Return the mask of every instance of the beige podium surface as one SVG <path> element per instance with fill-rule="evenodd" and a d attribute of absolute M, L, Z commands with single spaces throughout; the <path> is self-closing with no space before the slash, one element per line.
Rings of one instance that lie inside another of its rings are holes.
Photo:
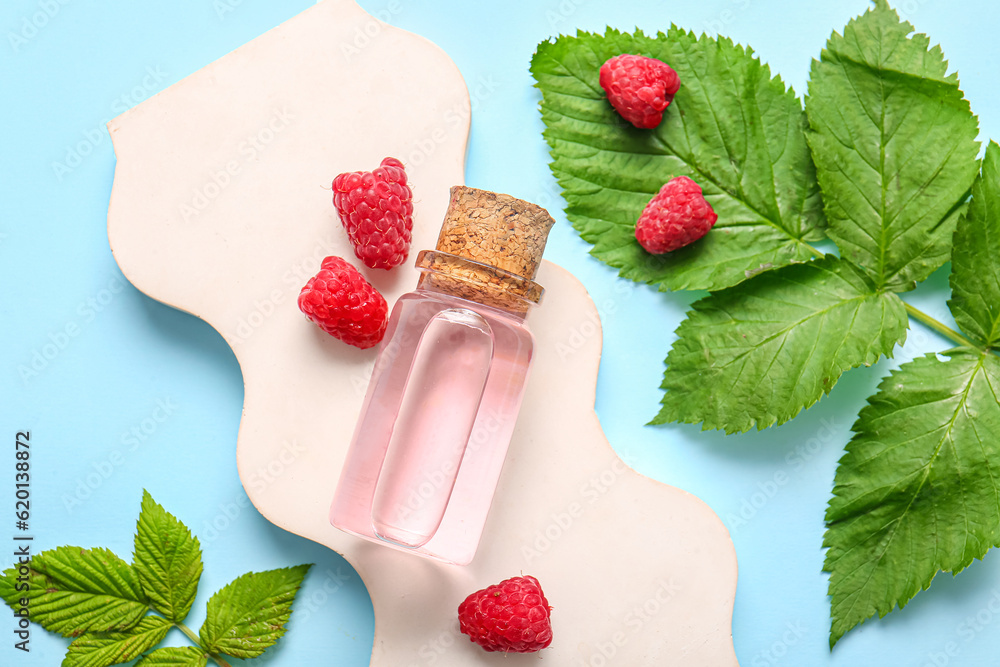
<path fill-rule="evenodd" d="M 542 306 L 531 315 L 536 354 L 524 403 L 478 555 L 467 567 L 441 564 L 348 536 L 328 524 L 329 507 L 376 354 L 341 344 L 304 319 L 295 302 L 300 289 L 327 254 L 355 259 L 331 201 L 330 182 L 338 172 L 375 168 L 386 155 L 403 160 L 415 195 L 413 251 L 405 265 L 390 272 L 363 269 L 390 302 L 415 286 L 414 252 L 434 245 L 452 185 L 462 183 L 470 114 L 469 94 L 458 70 L 445 53 L 428 41 L 380 22 L 349 0 L 326 0 L 118 117 L 108 124 L 118 159 L 108 219 L 109 242 L 125 276 L 146 295 L 206 320 L 232 347 L 244 373 L 245 401 L 235 456 L 241 479 L 255 508 L 276 525 L 338 551 L 358 570 L 372 598 L 375 616 L 373 667 L 511 665 L 540 661 L 553 665 L 737 665 L 730 632 L 738 565 L 729 535 L 718 517 L 696 497 L 638 474 L 619 460 L 604 435 L 593 408 L 601 342 L 598 314 L 581 283 L 560 267 L 544 262 L 537 279 L 547 290 Z M 533 655 L 486 654 L 458 632 L 457 605 L 468 593 L 522 572 L 538 577 L 553 609 L 554 640 L 551 647 Z"/>

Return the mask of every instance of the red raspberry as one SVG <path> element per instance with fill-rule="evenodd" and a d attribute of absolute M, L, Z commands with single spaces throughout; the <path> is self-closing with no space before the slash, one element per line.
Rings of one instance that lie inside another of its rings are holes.
<path fill-rule="evenodd" d="M 341 257 L 331 256 L 324 259 L 320 270 L 302 289 L 298 298 L 299 308 L 308 318 L 326 332 L 345 343 L 363 349 L 369 348 L 379 343 L 383 337 L 387 326 L 387 304 L 383 296 L 351 265 Z"/>
<path fill-rule="evenodd" d="M 548 647 L 552 640 L 552 629 L 550 619 L 550 607 L 536 578 L 529 576 L 522 576 L 508 579 L 472 594 L 461 603 L 458 609 L 461 632 L 469 636 L 471 641 L 489 652 L 498 651 L 520 653 L 532 653 Z"/>
<path fill-rule="evenodd" d="M 694 242 L 706 235 L 716 222 L 718 217 L 710 205 L 703 197 L 701 187 L 688 177 L 679 176 L 666 183 L 647 205 L 637 221 L 635 232 L 636 238 L 645 250 L 654 254 L 660 254 L 672 251 Z"/>
<path fill-rule="evenodd" d="M 606 93 L 611 104 L 622 116 L 636 127 L 646 129 L 654 128 L 660 124 L 663 112 L 671 102 L 680 86 L 679 76 L 671 67 L 659 60 L 636 55 L 623 54 L 609 59 L 600 68 L 599 83 Z"/>
<path fill-rule="evenodd" d="M 359 171 L 340 174 L 333 181 L 333 201 L 342 222 L 354 247 L 356 256 L 368 267 L 387 269 L 397 266 L 405 261 L 409 251 L 412 229 L 412 195 L 402 163 L 395 158 L 387 157 L 381 161 L 381 166 L 370 172 Z"/>

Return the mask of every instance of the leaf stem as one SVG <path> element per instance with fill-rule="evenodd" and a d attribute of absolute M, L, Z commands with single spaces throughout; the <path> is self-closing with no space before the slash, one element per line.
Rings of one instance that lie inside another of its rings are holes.
<path fill-rule="evenodd" d="M 904 302 L 905 310 L 910 316 L 924 324 L 941 335 L 959 345 L 979 350 L 984 349 L 982 345 L 976 343 L 968 339 L 958 332 L 908 303 Z M 810 244 L 802 242 L 818 257 L 822 257 L 823 253 Z"/>
<path fill-rule="evenodd" d="M 194 642 L 196 646 L 201 647 L 200 638 L 189 628 L 183 623 L 178 622 L 174 624 L 179 629 L 193 642 Z"/>
<path fill-rule="evenodd" d="M 814 246 L 804 241 L 798 240 L 806 248 L 813 253 L 814 256 L 818 258 L 822 258 L 826 255 Z"/>
<path fill-rule="evenodd" d="M 966 338 L 956 331 L 908 303 L 904 302 L 905 309 L 909 315 L 943 336 L 960 345 L 975 349 L 982 349 L 982 346 L 975 343 Z"/>
<path fill-rule="evenodd" d="M 182 623 L 175 623 L 174 625 L 179 629 L 199 648 L 205 651 L 205 647 L 201 645 L 200 638 L 192 630 Z M 212 653 L 206 651 L 209 657 L 220 667 L 231 667 L 231 665 L 219 655 Z"/>

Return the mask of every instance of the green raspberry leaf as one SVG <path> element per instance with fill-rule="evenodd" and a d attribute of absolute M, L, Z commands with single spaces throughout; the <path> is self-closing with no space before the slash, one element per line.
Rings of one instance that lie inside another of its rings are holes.
<path fill-rule="evenodd" d="M 200 630 L 202 645 L 212 653 L 223 653 L 242 659 L 258 657 L 284 634 L 294 598 L 311 565 L 298 566 L 243 575 L 216 593 L 208 602 L 206 620 Z"/>
<path fill-rule="evenodd" d="M 87 632 L 125 632 L 136 626 L 149 609 L 150 602 L 143 591 L 136 573 L 128 564 L 110 551 L 102 548 L 86 549 L 70 546 L 65 546 L 42 552 L 32 558 L 26 582 L 19 581 L 20 574 L 17 566 L 7 569 L 0 578 L 0 597 L 13 608 L 19 608 L 21 598 L 27 598 L 32 620 L 38 623 L 48 630 L 69 637 L 75 637 Z M 26 591 L 20 590 L 25 582 L 31 587 Z"/>
<path fill-rule="evenodd" d="M 826 514 L 827 530 L 823 545 L 828 548 L 824 570 L 831 573 L 829 588 L 832 605 L 831 647 L 850 629 L 876 614 L 883 617 L 896 606 L 902 607 L 921 590 L 927 588 L 938 571 L 957 573 L 1000 541 L 1000 357 L 961 348 L 947 353 L 951 358 L 943 362 L 932 353 L 905 364 L 884 380 L 853 427 L 855 433 L 837 470 L 834 491 Z"/>
<path fill-rule="evenodd" d="M 190 646 L 185 647 L 170 647 L 158 649 L 151 652 L 135 663 L 135 667 L 206 667 L 208 658 L 206 653 L 202 649 Z"/>
<path fill-rule="evenodd" d="M 978 123 L 960 89 L 957 74 L 947 74 L 947 64 L 939 47 L 930 48 L 928 38 L 900 19 L 884 0 L 876 0 L 875 7 L 847 25 L 842 35 L 834 32 L 820 58 L 813 61 L 805 108 L 812 131 L 809 137 L 829 221 L 828 235 L 837 243 L 843 257 L 867 269 L 878 287 L 900 292 L 911 289 L 949 259 L 952 235 L 977 171 Z"/>
<path fill-rule="evenodd" d="M 199 543 L 186 526 L 156 503 L 148 492 L 144 491 L 140 516 L 138 520 L 135 541 L 133 565 L 143 587 L 157 611 L 170 620 L 179 623 L 186 617 L 194 601 L 202 569 L 201 553 Z"/>
<path fill-rule="evenodd" d="M 666 359 L 661 410 L 652 424 L 672 422 L 702 423 L 704 428 L 738 432 L 784 423 L 828 393 L 845 370 L 862 365 L 871 365 L 905 339 L 908 322 L 903 302 L 893 293 L 877 292 L 869 279 L 856 266 L 829 255 L 821 260 L 766 272 L 741 285 L 712 294 L 693 304 L 693 309 L 677 330 L 678 338 Z"/>
<path fill-rule="evenodd" d="M 973 195 L 967 213 L 958 223 L 953 242 L 951 283 L 953 298 L 948 304 L 959 327 L 969 336 L 990 347 L 1000 346 L 1000 146 L 992 141 L 987 148 L 980 175 L 973 186 Z"/>
<path fill-rule="evenodd" d="M 719 289 L 740 283 L 760 271 L 814 258 L 815 252 L 804 242 L 822 239 L 823 214 L 815 172 L 804 134 L 807 125 L 800 101 L 751 51 L 724 38 L 698 37 L 673 25 L 666 35 L 623 34 L 609 28 L 604 35 L 581 32 L 539 44 L 530 69 L 542 94 L 541 111 L 552 159 L 551 168 L 563 189 L 569 219 L 584 239 L 594 245 L 592 255 L 620 271 L 621 276 L 667 289 Z M 599 85 L 599 68 L 609 58 L 624 52 L 658 58 L 678 72 L 682 84 L 658 129 L 638 130 L 618 116 Z M 666 181 L 683 174 L 698 182 L 719 217 L 714 229 L 700 241 L 664 256 L 649 255 L 634 238 L 634 226 L 645 206 Z"/>
<path fill-rule="evenodd" d="M 131 661 L 163 640 L 172 626 L 169 620 L 156 616 L 146 616 L 135 628 L 125 633 L 112 633 L 97 635 L 85 635 L 74 640 L 68 648 L 62 667 L 106 667 Z"/>

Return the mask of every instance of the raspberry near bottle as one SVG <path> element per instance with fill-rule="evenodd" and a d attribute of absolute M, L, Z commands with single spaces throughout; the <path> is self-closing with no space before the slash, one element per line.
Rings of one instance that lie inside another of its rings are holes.
<path fill-rule="evenodd" d="M 347 532 L 411 552 L 457 564 L 468 564 L 476 552 L 523 396 L 532 354 L 533 338 L 524 321 L 530 309 L 540 302 L 543 290 L 534 280 L 553 220 L 543 208 L 506 195 L 460 186 L 452 188 L 450 203 L 435 250 L 421 251 L 415 264 L 421 273 L 416 290 L 400 297 L 392 311 L 331 509 L 330 523 Z"/>

